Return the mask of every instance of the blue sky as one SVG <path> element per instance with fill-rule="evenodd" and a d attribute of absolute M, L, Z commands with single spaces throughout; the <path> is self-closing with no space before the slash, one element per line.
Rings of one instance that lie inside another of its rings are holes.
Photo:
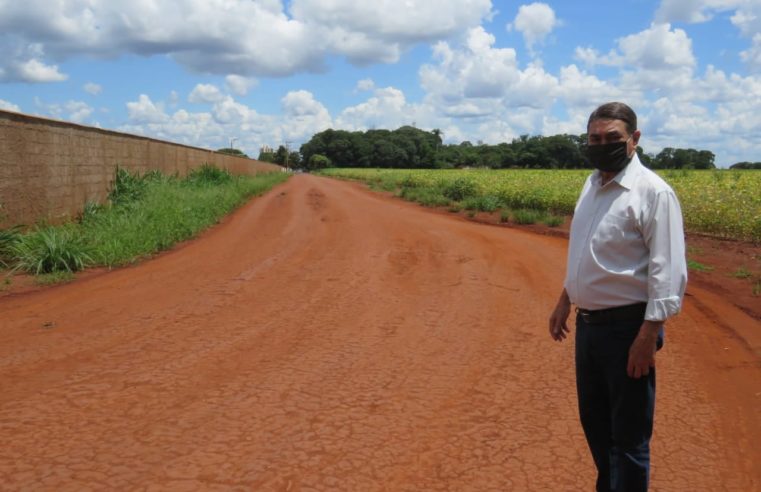
<path fill-rule="evenodd" d="M 721 167 L 743 160 L 761 161 L 761 0 L 656 0 L 519 2 L 480 0 L 379 0 L 371 3 L 352 0 L 63 0 L 0 0 L 0 108 L 159 138 L 209 148 L 225 147 L 235 138 L 235 146 L 256 157 L 261 146 L 290 142 L 293 149 L 326 127 L 361 130 L 414 124 L 423 129 L 442 128 L 446 143 L 509 141 L 523 134 L 583 133 L 588 114 L 597 104 L 611 100 L 626 101 L 639 113 L 645 151 L 655 153 L 668 146 L 713 150 Z"/>

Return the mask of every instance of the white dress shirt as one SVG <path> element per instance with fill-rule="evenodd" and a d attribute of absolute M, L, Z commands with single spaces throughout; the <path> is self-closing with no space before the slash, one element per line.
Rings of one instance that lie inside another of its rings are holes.
<path fill-rule="evenodd" d="M 642 302 L 647 302 L 645 320 L 662 321 L 679 312 L 687 281 L 687 273 L 682 215 L 677 197 L 669 185 L 653 172 L 642 165 L 635 153 L 629 164 L 603 187 L 599 171 L 594 172 L 587 180 L 577 203 L 571 226 L 566 279 L 564 285 L 571 301 L 580 308 L 595 310 L 622 306 Z"/>

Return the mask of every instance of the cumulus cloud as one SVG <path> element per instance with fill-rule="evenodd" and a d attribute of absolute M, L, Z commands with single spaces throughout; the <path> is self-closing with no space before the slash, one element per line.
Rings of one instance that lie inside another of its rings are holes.
<path fill-rule="evenodd" d="M 24 61 L 20 61 L 13 63 L 6 67 L 5 71 L 7 79 L 28 82 L 38 83 L 55 82 L 67 80 L 68 76 L 60 72 L 57 65 L 48 65 L 35 58 Z"/>
<path fill-rule="evenodd" d="M 361 92 L 369 91 L 373 90 L 375 88 L 375 84 L 373 80 L 368 78 L 367 79 L 363 79 L 358 81 L 356 87 L 355 86 L 355 91 L 363 91 Z"/>
<path fill-rule="evenodd" d="M 492 16 L 490 0 L 386 0 L 380 4 L 342 0 L 327 2 L 316 0 L 293 0 L 287 11 L 281 0 L 255 0 L 243 2 L 224 0 L 178 0 L 174 2 L 65 0 L 54 2 L 31 0 L 24 2 L 0 0 L 0 27 L 3 33 L 0 42 L 5 57 L 0 63 L 3 80 L 60 81 L 66 77 L 48 59 L 57 61 L 77 56 L 117 56 L 127 53 L 142 55 L 168 55 L 188 68 L 200 72 L 242 76 L 284 76 L 299 72 L 323 70 L 327 56 L 342 55 L 356 63 L 394 62 L 402 52 L 417 43 L 434 41 L 456 35 Z M 241 95 L 245 92 L 242 78 L 227 80 L 232 92 Z"/>
<path fill-rule="evenodd" d="M 439 63 L 423 65 L 419 72 L 421 83 L 432 103 L 450 116 L 469 117 L 480 117 L 498 113 L 505 108 L 545 108 L 552 104 L 558 83 L 557 78 L 549 74 L 538 64 L 530 64 L 524 70 L 519 67 L 515 50 L 511 48 L 494 48 L 495 37 L 480 27 L 471 30 L 462 46 L 454 46 L 441 41 L 434 48 L 434 60 Z"/>
<path fill-rule="evenodd" d="M 746 63 L 754 70 L 761 71 L 761 32 L 753 37 L 753 42 L 752 46 L 748 49 L 741 52 L 740 55 L 741 59 Z"/>
<path fill-rule="evenodd" d="M 677 21 L 681 21 L 695 23 L 705 22 L 711 20 L 715 12 L 730 10 L 744 4 L 751 3 L 747 0 L 663 0 L 655 13 L 655 20 L 660 23 L 669 23 Z"/>
<path fill-rule="evenodd" d="M 4 100 L 0 99 L 0 109 L 4 110 L 17 112 L 21 112 L 20 107 L 15 104 L 9 102 Z"/>
<path fill-rule="evenodd" d="M 299 140 L 304 141 L 310 138 L 313 134 L 324 130 L 331 127 L 333 123 L 331 116 L 327 109 L 323 104 L 316 100 L 311 92 L 302 90 L 288 92 L 281 100 L 284 120 L 288 124 L 283 127 L 283 135 L 289 140 Z"/>
<path fill-rule="evenodd" d="M 684 30 L 676 28 L 672 30 L 670 24 L 653 24 L 649 28 L 637 33 L 617 39 L 618 50 L 612 50 L 606 55 L 599 54 L 595 49 L 588 47 L 577 47 L 575 53 L 576 59 L 590 66 L 597 65 L 622 66 L 645 70 L 660 70 L 694 66 L 696 61 L 692 51 L 692 42 Z"/>
<path fill-rule="evenodd" d="M 57 119 L 70 121 L 76 123 L 85 123 L 90 117 L 95 110 L 86 103 L 81 101 L 71 100 L 64 103 L 55 103 L 47 104 L 36 98 L 35 101 L 37 107 L 44 114 L 53 117 Z"/>
<path fill-rule="evenodd" d="M 197 84 L 188 96 L 188 101 L 192 103 L 201 104 L 205 103 L 207 104 L 221 102 L 225 97 L 219 89 L 219 88 L 212 84 Z"/>
<path fill-rule="evenodd" d="M 244 96 L 249 92 L 249 90 L 257 85 L 257 79 L 232 74 L 225 77 L 225 82 L 226 88 L 235 95 Z"/>
<path fill-rule="evenodd" d="M 508 29 L 514 29 L 521 33 L 528 48 L 532 49 L 535 44 L 543 41 L 558 25 L 558 20 L 553 9 L 549 5 L 540 2 L 536 2 L 531 4 L 521 6 L 513 22 L 508 25 Z"/>
<path fill-rule="evenodd" d="M 117 129 L 125 132 L 178 142 L 190 145 L 211 148 L 228 147 L 230 138 L 236 137 L 236 146 L 255 158 L 262 145 L 276 146 L 290 140 L 295 148 L 310 138 L 313 134 L 333 126 L 333 122 L 327 109 L 307 91 L 293 91 L 286 94 L 281 101 L 283 112 L 279 115 L 268 115 L 259 113 L 253 108 L 227 95 L 215 99 L 208 111 L 193 112 L 185 109 L 166 111 L 163 101 L 154 101 L 147 95 L 139 95 L 138 100 L 127 103 L 129 121 Z"/>
<path fill-rule="evenodd" d="M 138 101 L 133 101 L 126 104 L 130 122 L 137 123 L 160 123 L 166 121 L 168 118 L 167 114 L 165 113 L 161 104 L 155 104 L 146 94 L 140 94 Z"/>
<path fill-rule="evenodd" d="M 102 88 L 103 87 L 98 84 L 90 82 L 87 82 L 83 87 L 84 91 L 88 93 L 95 96 L 100 94 L 102 92 Z"/>

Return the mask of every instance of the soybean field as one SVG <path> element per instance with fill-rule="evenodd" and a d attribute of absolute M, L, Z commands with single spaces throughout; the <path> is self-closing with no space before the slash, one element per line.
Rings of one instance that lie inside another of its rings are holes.
<path fill-rule="evenodd" d="M 363 181 L 373 186 L 431 206 L 473 207 L 488 211 L 504 208 L 534 209 L 560 214 L 573 214 L 576 200 L 586 178 L 590 174 L 590 170 L 498 170 L 480 169 L 458 170 L 420 170 L 343 168 L 322 170 L 322 175 Z M 682 206 L 686 229 L 690 232 L 701 233 L 724 238 L 761 242 L 761 171 L 745 170 L 666 170 L 658 172 L 675 190 Z"/>

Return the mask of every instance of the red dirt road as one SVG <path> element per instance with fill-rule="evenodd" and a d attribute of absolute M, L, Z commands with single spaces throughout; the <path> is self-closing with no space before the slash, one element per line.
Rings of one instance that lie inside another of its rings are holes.
<path fill-rule="evenodd" d="M 471 223 L 368 192 L 358 185 L 298 175 L 265 196 L 257 199 L 200 239 L 138 266 L 86 278 L 68 285 L 0 299 L 0 490 L 145 489 L 149 490 L 564 491 L 593 490 L 593 467 L 577 418 L 573 369 L 573 340 L 558 345 L 547 334 L 547 319 L 561 287 L 567 241 L 521 231 Z M 653 491 L 761 491 L 761 342 L 761 324 L 711 293 L 689 288 L 684 312 L 668 326 L 666 346 L 658 355 L 658 396 L 653 453 Z"/>

